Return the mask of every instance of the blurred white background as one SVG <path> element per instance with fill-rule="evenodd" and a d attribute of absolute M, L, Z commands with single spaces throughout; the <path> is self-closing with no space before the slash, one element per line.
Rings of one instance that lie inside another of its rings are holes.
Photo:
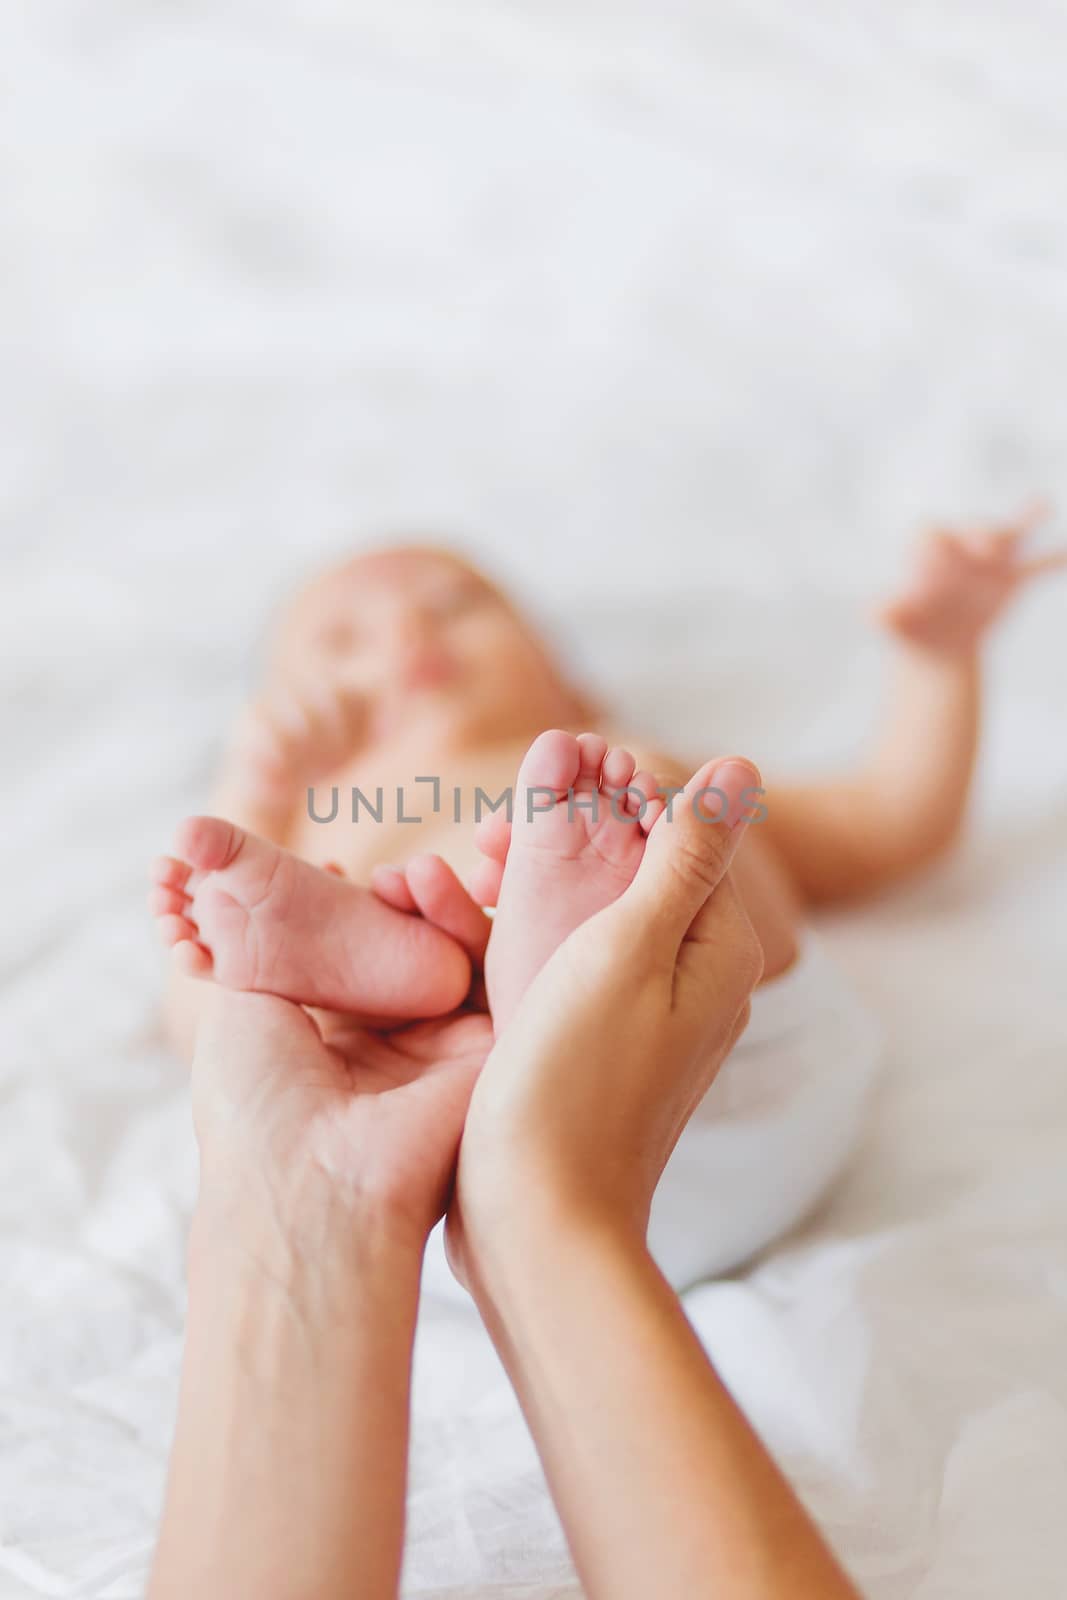
<path fill-rule="evenodd" d="M 646 673 L 626 675 L 628 633 L 657 627 L 760 681 L 772 755 L 823 749 L 819 706 L 848 695 L 839 664 L 847 656 L 862 686 L 834 744 L 853 743 L 866 722 L 874 671 L 863 677 L 862 605 L 896 578 L 907 541 L 924 519 L 1002 515 L 1036 492 L 1067 501 L 1066 103 L 1061 92 L 1067 17 L 1057 3 L 897 5 L 696 4 L 421 4 L 34 0 L 5 12 L 0 67 L 4 175 L 0 228 L 0 505 L 6 602 L 0 661 L 18 686 L 27 764 L 36 760 L 41 696 L 97 705 L 117 680 L 200 707 L 207 740 L 220 731 L 210 691 L 226 685 L 230 709 L 267 607 L 296 573 L 352 543 L 412 530 L 462 540 L 560 620 L 581 655 L 588 607 L 614 612 L 611 646 L 586 653 L 630 695 L 649 695 Z M 1033 605 L 1024 679 L 1032 696 L 1067 674 L 1055 602 Z M 712 730 L 759 746 L 764 730 L 723 696 Z M 819 662 L 810 678 L 796 671 L 799 643 Z"/>
<path fill-rule="evenodd" d="M 909 538 L 925 519 L 1002 515 L 1039 492 L 1067 506 L 1067 101 L 1063 93 L 1067 14 L 1057 0 L 813 1 L 502 1 L 14 0 L 0 18 L 0 662 L 6 685 L 4 879 L 5 1283 L 20 1312 L 0 1343 L 3 1378 L 29 1402 L 0 1421 L 0 1498 L 17 1507 L 0 1539 L 15 1551 L 3 1594 L 119 1594 L 147 1545 L 180 1332 L 181 1227 L 193 1180 L 181 1085 L 153 1037 L 157 969 L 140 903 L 142 866 L 180 812 L 198 804 L 267 611 L 300 571 L 353 544 L 398 532 L 458 539 L 512 581 L 615 693 L 695 746 L 741 745 L 769 765 L 852 750 L 870 723 L 881 658 L 862 611 L 899 573 Z M 1029 602 L 1000 639 L 973 866 L 1001 893 L 998 916 L 979 924 L 959 880 L 848 944 L 888 1011 L 907 1013 L 908 951 L 938 907 L 963 905 L 940 1022 L 910 1036 L 907 1070 L 882 1126 L 920 1134 L 870 1151 L 871 1186 L 858 1192 L 864 1228 L 889 1226 L 871 1197 L 951 1194 L 938 1115 L 967 1097 L 967 1061 L 931 1106 L 923 1047 L 943 1057 L 966 1014 L 975 1036 L 1067 1056 L 1062 1030 L 1039 1038 L 1034 1018 L 1057 1016 L 1064 955 L 1065 601 L 1053 588 Z M 1036 1586 L 1020 1586 L 1019 1553 L 969 1555 L 1004 1487 L 991 1467 L 942 1485 L 943 1440 L 925 1454 L 913 1438 L 899 1458 L 914 1480 L 872 1544 L 853 1543 L 880 1595 L 954 1595 L 1048 1595 L 1063 1539 L 1031 1490 L 1045 1456 L 1015 1470 Z M 1048 1075 L 1029 1093 L 1016 1071 L 1024 1114 L 1047 1130 L 1063 1107 Z M 982 1000 L 1007 950 L 1018 1011 L 982 1017 Z M 1000 1081 L 988 1075 L 974 1114 L 987 1136 L 1004 1114 Z M 947 1163 L 956 1176 L 996 1165 L 988 1142 Z M 1024 878 L 1010 881 L 1011 826 L 1029 833 Z M 915 1017 L 938 1000 L 937 945 Z M 906 1404 L 892 1388 L 871 1413 L 885 1423 Z M 868 1435 L 874 1496 L 886 1442 Z M 1020 1110 L 1018 1151 L 1038 1149 Z"/>
<path fill-rule="evenodd" d="M 368 529 L 410 525 L 467 533 L 546 591 L 713 582 L 721 569 L 817 585 L 866 583 L 872 546 L 894 541 L 920 517 L 1003 510 L 1034 490 L 1064 490 L 1067 429 L 1063 57 L 1067 20 L 1056 3 L 828 4 L 642 4 L 382 4 L 36 0 L 7 10 L 2 51 L 5 187 L 2 223 L 5 535 L 30 593 L 41 566 L 95 574 L 83 603 L 105 618 L 120 594 L 199 577 L 205 604 L 240 622 L 265 577 Z"/>

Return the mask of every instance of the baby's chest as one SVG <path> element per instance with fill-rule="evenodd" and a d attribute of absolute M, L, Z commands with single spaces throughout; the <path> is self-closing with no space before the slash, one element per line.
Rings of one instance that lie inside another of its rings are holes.
<path fill-rule="evenodd" d="M 364 881 L 376 864 L 399 864 L 419 853 L 439 853 L 462 877 L 466 877 L 479 859 L 474 840 L 474 827 L 485 815 L 506 809 L 514 772 L 513 763 L 488 760 L 469 770 L 439 774 L 423 774 L 386 782 L 357 781 L 345 776 L 313 790 L 296 821 L 288 843 L 297 854 L 318 865 L 336 861 L 353 880 Z"/>

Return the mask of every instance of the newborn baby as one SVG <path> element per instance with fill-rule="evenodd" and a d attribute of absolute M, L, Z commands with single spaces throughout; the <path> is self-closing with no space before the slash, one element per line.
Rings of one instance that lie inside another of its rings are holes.
<path fill-rule="evenodd" d="M 513 605 L 486 577 L 446 550 L 411 546 L 359 556 L 316 579 L 294 601 L 273 633 L 263 694 L 245 715 L 221 774 L 216 818 L 192 818 L 179 829 L 174 855 L 157 862 L 152 904 L 177 969 L 169 1006 L 173 1032 L 189 1048 L 201 977 L 366 1017 L 411 1018 L 448 1012 L 466 998 L 483 905 L 498 906 L 484 968 L 494 1024 L 506 1022 L 535 973 L 572 929 L 619 895 L 633 876 L 650 826 L 669 826 L 671 805 L 695 764 L 624 738 L 575 685 Z M 677 1286 L 740 1263 L 804 1213 L 838 1171 L 853 1142 L 878 1055 L 872 1028 L 803 927 L 805 907 L 867 895 L 935 861 L 957 838 L 968 798 L 979 731 L 981 645 L 988 628 L 1026 580 L 1064 564 L 1065 554 L 1029 559 L 1024 553 L 1033 516 L 994 532 L 932 534 L 921 547 L 910 582 L 881 616 L 897 642 L 897 673 L 890 715 L 869 759 L 850 774 L 824 783 L 759 785 L 755 772 L 722 781 L 707 805 L 743 807 L 752 821 L 733 872 L 765 954 L 750 1028 L 681 1139 L 658 1191 L 649 1241 Z"/>

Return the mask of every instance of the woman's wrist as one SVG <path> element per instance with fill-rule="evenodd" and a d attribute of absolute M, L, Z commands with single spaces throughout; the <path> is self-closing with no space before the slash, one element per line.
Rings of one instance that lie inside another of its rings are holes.
<path fill-rule="evenodd" d="M 311 1268 L 320 1279 L 331 1278 L 343 1284 L 361 1276 L 373 1279 L 383 1266 L 418 1277 L 428 1232 L 374 1199 L 336 1185 L 321 1169 L 294 1163 L 284 1175 L 237 1161 L 227 1164 L 214 1163 L 204 1173 L 189 1236 L 189 1275 L 213 1272 L 221 1261 L 237 1274 L 263 1274 L 277 1283 L 301 1284 Z"/>
<path fill-rule="evenodd" d="M 495 1309 L 506 1318 L 531 1291 L 535 1296 L 549 1290 L 560 1263 L 578 1258 L 589 1260 L 612 1254 L 638 1264 L 648 1257 L 643 1224 L 620 1209 L 597 1204 L 591 1196 L 571 1193 L 548 1176 L 523 1182 L 520 1175 L 512 1169 L 508 1186 L 484 1187 L 477 1199 L 463 1207 L 462 1261 L 469 1289 L 485 1316 Z"/>
<path fill-rule="evenodd" d="M 332 1597 L 350 1594 L 353 1570 L 364 1574 L 366 1594 L 394 1594 L 400 1565 L 411 1357 L 424 1241 L 372 1208 L 355 1206 L 313 1182 L 274 1187 L 265 1179 L 203 1188 L 191 1229 L 185 1372 L 168 1497 L 152 1594 L 154 1600 L 199 1593 L 206 1600 L 243 1593 L 276 1600 L 297 1592 Z"/>

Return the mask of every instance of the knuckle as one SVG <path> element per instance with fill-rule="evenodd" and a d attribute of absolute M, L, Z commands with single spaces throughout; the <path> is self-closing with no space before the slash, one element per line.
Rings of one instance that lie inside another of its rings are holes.
<path fill-rule="evenodd" d="M 697 884 L 711 891 L 723 877 L 728 856 L 726 837 L 719 825 L 693 820 L 692 825 L 682 830 L 671 856 L 671 865 L 674 873 L 688 884 Z"/>

